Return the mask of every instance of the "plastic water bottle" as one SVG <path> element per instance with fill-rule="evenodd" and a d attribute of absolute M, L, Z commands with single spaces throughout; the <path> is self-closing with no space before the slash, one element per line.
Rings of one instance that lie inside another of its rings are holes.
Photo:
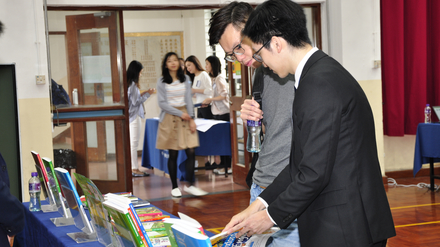
<path fill-rule="evenodd" d="M 32 176 L 29 181 L 29 189 L 30 199 L 29 210 L 33 212 L 40 211 L 41 209 L 41 205 L 40 196 L 41 188 L 40 181 L 38 177 L 38 173 L 36 172 L 32 172 L 31 175 Z"/>
<path fill-rule="evenodd" d="M 247 151 L 255 153 L 260 152 L 261 148 L 260 134 L 261 128 L 261 121 L 262 120 L 258 121 L 247 120 L 247 129 L 248 133 L 247 144 Z"/>
<path fill-rule="evenodd" d="M 74 88 L 72 93 L 73 99 L 73 105 L 78 105 L 78 90 L 75 88 Z"/>
<path fill-rule="evenodd" d="M 426 104 L 426 106 L 424 110 L 425 119 L 425 123 L 431 123 L 431 109 L 430 104 Z"/>

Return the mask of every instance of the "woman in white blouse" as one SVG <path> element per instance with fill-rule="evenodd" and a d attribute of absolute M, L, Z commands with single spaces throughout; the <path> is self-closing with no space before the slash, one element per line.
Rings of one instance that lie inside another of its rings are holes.
<path fill-rule="evenodd" d="M 186 59 L 185 64 L 186 68 L 189 73 L 195 75 L 192 84 L 192 92 L 194 95 L 195 100 L 194 104 L 200 104 L 207 98 L 211 98 L 213 93 L 212 88 L 211 79 L 207 72 L 205 72 L 199 61 L 195 56 L 191 55 Z M 202 105 L 197 111 L 197 118 L 213 119 L 210 105 Z"/>
<path fill-rule="evenodd" d="M 219 58 L 215 56 L 209 56 L 205 61 L 206 63 L 205 68 L 207 72 L 208 72 L 212 79 L 213 97 L 211 98 L 207 98 L 201 103 L 204 105 L 211 105 L 211 110 L 213 115 L 213 119 L 226 121 L 230 122 L 229 96 L 229 87 L 224 76 L 221 73 L 221 64 Z M 216 168 L 220 166 L 225 167 L 225 166 L 230 167 L 231 163 L 231 156 L 215 156 L 215 162 L 212 168 Z"/>

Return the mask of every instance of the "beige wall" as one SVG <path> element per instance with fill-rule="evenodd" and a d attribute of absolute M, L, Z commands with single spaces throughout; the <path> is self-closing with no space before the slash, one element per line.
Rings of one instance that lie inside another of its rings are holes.
<path fill-rule="evenodd" d="M 35 163 L 31 155 L 30 151 L 36 151 L 43 157 L 49 158 L 53 160 L 53 154 L 51 129 L 51 118 L 49 104 L 50 106 L 49 98 L 40 98 L 38 99 L 20 99 L 18 102 L 20 108 L 19 113 L 21 144 L 22 179 L 23 183 L 23 194 L 25 202 L 29 200 L 29 195 L 27 183 L 31 176 L 31 172 L 36 172 Z"/>

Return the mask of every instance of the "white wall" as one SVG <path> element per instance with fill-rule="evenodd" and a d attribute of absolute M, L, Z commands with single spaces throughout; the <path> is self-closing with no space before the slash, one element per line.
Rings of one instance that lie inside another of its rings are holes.
<path fill-rule="evenodd" d="M 5 26 L 4 34 L 0 38 L 0 63 L 7 64 L 16 63 L 16 73 L 18 100 L 20 137 L 22 179 L 23 183 L 22 190 L 25 201 L 29 198 L 26 184 L 30 177 L 31 171 L 35 171 L 34 162 L 29 151 L 34 150 L 40 153 L 44 157 L 53 158 L 51 131 L 51 123 L 49 103 L 49 91 L 48 80 L 44 17 L 43 8 L 43 0 L 18 0 L 11 2 L 3 1 L 0 8 L 0 19 Z M 44 75 L 47 82 L 43 85 L 36 85 L 36 75 Z"/>
<path fill-rule="evenodd" d="M 48 157 L 52 156 L 51 122 L 50 117 L 48 84 L 42 85 L 35 85 L 35 75 L 46 75 L 46 82 L 48 78 L 43 5 L 43 0 L 17 0 L 3 3 L 0 9 L 0 19 L 6 26 L 5 34 L 0 37 L 0 63 L 15 63 L 17 71 L 18 94 L 21 137 L 23 184 L 30 178 L 30 172 L 34 170 L 29 151 L 36 150 Z M 329 1 L 321 0 L 325 8 L 322 9 L 324 50 L 343 64 L 360 83 L 366 92 L 375 113 L 379 153 L 384 170 L 390 170 L 411 169 L 412 158 L 409 152 L 414 145 L 412 137 L 401 137 L 385 138 L 385 146 L 382 133 L 381 92 L 381 74 L 380 69 L 372 69 L 373 60 L 380 58 L 380 37 L 379 0 L 333 0 Z M 185 56 L 193 54 L 200 58 L 205 56 L 203 45 L 193 44 L 192 37 L 202 35 L 203 26 L 188 30 L 189 27 L 196 27 L 198 18 L 203 19 L 203 12 L 191 11 L 189 20 L 182 23 L 180 17 L 170 17 L 174 22 L 161 27 L 162 31 L 166 28 L 173 29 L 178 27 L 185 30 Z M 141 0 L 122 1 L 118 0 L 106 0 L 104 6 L 142 6 L 165 5 L 179 5 L 183 2 L 179 0 L 151 0 L 147 1 Z M 103 6 L 103 0 L 47 0 L 48 6 Z M 214 5 L 227 4 L 229 0 L 186 0 L 184 5 Z M 155 31 L 160 22 L 145 23 L 136 27 L 130 25 L 125 27 L 125 32 L 131 32 L 131 28 L 147 31 Z M 402 149 L 408 156 L 406 160 L 400 160 Z M 395 143 L 399 143 L 402 148 L 393 149 Z M 256 0 L 249 3 L 261 3 L 263 0 Z M 129 13 L 125 10 L 124 15 L 129 18 Z M 27 199 L 27 189 L 24 185 L 25 190 L 24 194 Z M 296 1 L 302 3 L 306 3 L 315 1 Z M 155 101 L 154 96 L 149 101 Z M 383 160 L 384 152 L 387 158 Z M 132 20 L 127 19 L 127 24 Z M 189 35 L 191 42 L 187 40 Z M 393 161 L 393 165 L 387 164 Z"/>

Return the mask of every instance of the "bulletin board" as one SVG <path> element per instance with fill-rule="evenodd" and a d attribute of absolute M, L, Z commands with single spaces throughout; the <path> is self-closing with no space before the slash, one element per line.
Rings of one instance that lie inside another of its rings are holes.
<path fill-rule="evenodd" d="M 126 65 L 128 66 L 132 60 L 136 60 L 142 63 L 144 67 L 140 80 L 140 89 L 145 90 L 156 87 L 157 78 L 161 77 L 162 72 L 161 70 L 162 60 L 166 53 L 171 52 L 171 51 L 177 53 L 179 57 L 184 57 L 183 50 L 184 52 L 183 32 L 144 32 L 140 33 L 124 33 L 125 43 Z"/>

